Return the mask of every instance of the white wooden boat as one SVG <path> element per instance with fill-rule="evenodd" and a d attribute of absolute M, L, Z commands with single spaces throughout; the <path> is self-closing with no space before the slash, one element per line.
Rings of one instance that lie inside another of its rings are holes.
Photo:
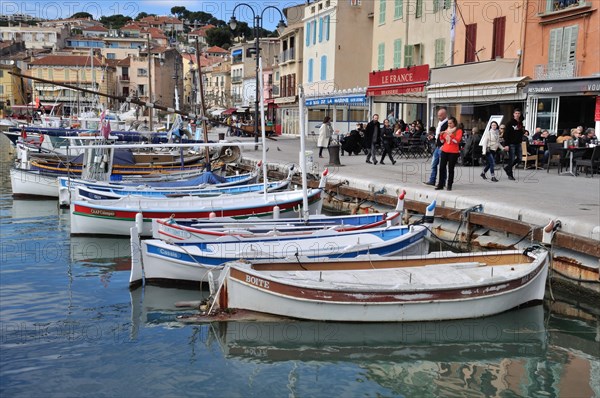
<path fill-rule="evenodd" d="M 55 175 L 48 175 L 39 171 L 31 170 L 26 170 L 14 167 L 10 167 L 10 174 L 12 193 L 14 197 L 41 197 L 56 198 L 58 195 L 58 190 L 57 179 Z"/>
<path fill-rule="evenodd" d="M 232 260 L 245 259 L 254 261 L 279 262 L 286 260 L 293 262 L 324 262 L 340 258 L 352 258 L 362 255 L 392 255 L 400 253 L 422 254 L 428 252 L 428 242 L 424 239 L 429 229 L 421 224 L 416 226 L 397 226 L 340 232 L 323 231 L 308 235 L 279 236 L 263 237 L 257 240 L 232 242 L 228 240 L 221 243 L 219 238 L 202 243 L 179 244 L 175 245 L 161 240 L 153 239 L 144 240 L 140 243 L 135 237 L 136 231 L 132 231 L 132 266 L 130 278 L 130 287 L 141 283 L 143 278 L 147 283 L 168 284 L 183 284 L 207 282 L 209 278 L 218 278 L 223 265 Z"/>
<path fill-rule="evenodd" d="M 471 253 L 464 255 L 450 254 L 434 262 L 427 260 L 389 260 L 337 261 L 327 264 L 310 264 L 310 269 L 304 264 L 296 270 L 289 270 L 290 263 L 268 264 L 268 269 L 258 269 L 247 262 L 230 263 L 221 274 L 221 284 L 212 287 L 221 308 L 243 309 L 295 318 L 328 321 L 361 322 L 394 322 L 443 320 L 482 317 L 500 313 L 525 304 L 543 299 L 548 268 L 548 252 L 541 247 L 521 253 L 515 252 L 489 252 L 478 255 Z M 338 269 L 330 270 L 334 265 Z"/>
<path fill-rule="evenodd" d="M 294 217 L 296 211 L 303 203 L 303 192 L 300 190 L 269 193 L 253 193 L 237 195 L 224 195 L 213 198 L 186 197 L 180 198 L 152 198 L 126 197 L 115 200 L 103 200 L 73 201 L 70 206 L 71 220 L 71 234 L 129 235 L 131 227 L 135 225 L 137 216 L 140 224 L 138 229 L 143 236 L 151 236 L 152 219 L 167 218 L 171 216 L 175 219 L 202 218 L 209 218 L 213 216 L 221 216 L 242 218 L 250 216 L 271 217 Z M 319 188 L 307 191 L 308 210 L 313 214 L 320 213 L 322 203 L 321 194 L 326 182 L 327 171 L 324 171 Z"/>
<path fill-rule="evenodd" d="M 301 218 L 293 219 L 275 219 L 267 220 L 252 218 L 241 220 L 218 218 L 207 220 L 174 220 L 174 218 L 153 220 L 152 231 L 154 238 L 171 241 L 176 244 L 213 241 L 217 239 L 222 242 L 258 241 L 275 237 L 286 238 L 286 237 L 318 235 L 324 237 L 328 235 L 343 232 L 355 231 L 401 224 L 406 192 L 404 191 L 398 198 L 397 206 L 393 212 L 335 216 L 319 215 L 312 215 L 305 219 Z M 431 207 L 431 216 L 433 216 L 434 202 Z"/>
<path fill-rule="evenodd" d="M 94 181 L 76 178 L 58 177 L 57 181 L 58 189 L 59 205 L 67 207 L 76 195 L 77 188 L 83 187 L 91 191 L 103 191 L 105 196 L 100 198 L 100 192 L 94 192 L 98 199 L 104 198 L 117 199 L 123 196 L 132 195 L 164 197 L 170 195 L 176 195 L 183 196 L 187 194 L 195 194 L 198 190 L 208 194 L 208 190 L 215 189 L 217 194 L 230 193 L 236 193 L 236 187 L 249 185 L 256 181 L 261 172 L 258 166 L 253 172 L 221 177 L 211 172 L 204 172 L 189 178 L 178 178 L 169 174 L 163 175 L 161 179 L 154 181 L 145 176 L 135 180 L 131 179 L 119 182 L 99 181 Z M 270 188 L 274 190 L 282 188 L 283 182 L 274 182 Z M 247 189 L 248 192 L 260 189 Z M 291 170 L 288 183 L 291 179 Z M 230 192 L 226 191 L 231 188 Z"/>

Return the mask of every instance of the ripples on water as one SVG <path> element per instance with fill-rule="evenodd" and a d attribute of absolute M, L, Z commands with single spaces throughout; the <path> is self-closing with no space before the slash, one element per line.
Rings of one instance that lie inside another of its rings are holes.
<path fill-rule="evenodd" d="M 128 239 L 69 238 L 69 211 L 58 209 L 55 201 L 13 201 L 3 166 L 0 193 L 1 268 L 0 309 L 1 328 L 0 357 L 0 396 L 227 396 L 406 396 L 423 397 L 480 396 L 569 397 L 600 396 L 600 334 L 596 317 L 583 313 L 578 319 L 550 313 L 539 305 L 483 319 L 435 323 L 389 324 L 342 324 L 311 322 L 218 322 L 202 325 L 184 325 L 176 321 L 176 315 L 195 313 L 190 309 L 175 309 L 174 302 L 199 300 L 208 293 L 150 286 L 130 292 L 128 288 Z"/>

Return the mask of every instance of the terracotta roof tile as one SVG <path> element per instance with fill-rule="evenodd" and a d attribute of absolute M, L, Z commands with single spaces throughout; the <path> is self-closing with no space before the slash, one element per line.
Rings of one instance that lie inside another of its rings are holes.
<path fill-rule="evenodd" d="M 91 60 L 89 56 L 76 56 L 54 55 L 50 55 L 35 60 L 30 63 L 30 65 L 65 66 L 86 66 L 91 65 Z M 98 65 L 102 64 L 102 60 L 94 56 L 94 64 Z"/>

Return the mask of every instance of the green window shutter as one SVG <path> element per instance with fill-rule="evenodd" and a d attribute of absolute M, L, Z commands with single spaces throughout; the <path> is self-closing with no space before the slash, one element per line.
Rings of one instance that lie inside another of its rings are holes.
<path fill-rule="evenodd" d="M 378 46 L 378 70 L 383 70 L 385 65 L 385 43 L 380 43 Z"/>
<path fill-rule="evenodd" d="M 403 17 L 403 0 L 395 0 L 394 7 L 394 19 L 399 19 Z"/>
<path fill-rule="evenodd" d="M 388 0 L 380 0 L 379 20 L 379 23 L 380 25 L 385 24 L 386 5 L 387 1 Z"/>
<path fill-rule="evenodd" d="M 401 67 L 402 55 L 402 41 L 401 39 L 398 39 L 394 40 L 394 58 L 393 63 L 394 63 L 393 67 L 395 68 L 399 68 Z"/>
<path fill-rule="evenodd" d="M 441 38 L 440 39 L 436 39 L 435 44 L 435 66 L 438 67 L 443 65 L 445 60 L 445 39 Z"/>
<path fill-rule="evenodd" d="M 404 50 L 404 67 L 413 66 L 413 54 L 414 50 L 413 45 L 405 45 Z"/>

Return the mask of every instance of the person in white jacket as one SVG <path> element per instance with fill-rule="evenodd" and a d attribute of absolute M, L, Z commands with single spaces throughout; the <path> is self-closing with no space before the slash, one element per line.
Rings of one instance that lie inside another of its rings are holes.
<path fill-rule="evenodd" d="M 480 176 L 485 180 L 487 180 L 486 172 L 490 169 L 491 177 L 491 181 L 498 182 L 496 178 L 494 169 L 495 165 L 495 159 L 497 150 L 501 148 L 499 127 L 497 121 L 491 121 L 489 129 L 485 131 L 480 141 L 479 145 L 482 146 L 482 154 L 486 157 L 487 163 Z"/>
<path fill-rule="evenodd" d="M 322 151 L 323 153 L 323 149 L 329 146 L 329 141 L 333 133 L 333 129 L 330 122 L 331 118 L 328 116 L 326 116 L 323 121 L 319 129 L 319 134 L 317 146 L 319 147 L 319 158 L 323 158 Z"/>

